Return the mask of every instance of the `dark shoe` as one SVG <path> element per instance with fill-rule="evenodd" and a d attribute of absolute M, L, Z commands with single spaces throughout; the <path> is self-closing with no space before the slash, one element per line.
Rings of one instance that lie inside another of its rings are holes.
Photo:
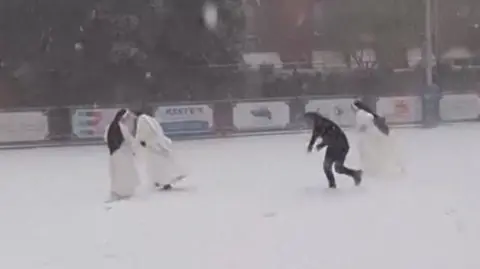
<path fill-rule="evenodd" d="M 170 184 L 162 185 L 156 182 L 154 184 L 155 188 L 163 190 L 170 190 L 172 189 L 172 185 Z"/>
<path fill-rule="evenodd" d="M 174 181 L 180 181 L 186 178 L 188 176 L 184 175 L 179 175 L 181 176 L 176 177 Z"/>
<path fill-rule="evenodd" d="M 353 177 L 354 177 L 354 181 L 356 186 L 359 186 L 361 184 L 362 180 L 363 171 L 361 170 L 357 170 L 359 171 L 356 171 Z"/>

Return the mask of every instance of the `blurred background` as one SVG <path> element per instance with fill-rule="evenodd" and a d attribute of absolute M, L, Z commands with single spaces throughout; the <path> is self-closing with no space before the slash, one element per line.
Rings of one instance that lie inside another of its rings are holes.
<path fill-rule="evenodd" d="M 199 101 L 320 95 L 402 94 L 416 92 L 429 82 L 426 59 L 430 48 L 432 53 L 432 81 L 443 91 L 453 92 L 476 91 L 480 77 L 480 2 L 475 0 L 426 0 L 214 0 L 218 7 L 219 20 L 216 29 L 208 30 L 202 20 L 203 0 L 1 0 L 0 5 L 0 104 L 1 108 L 22 107 L 47 107 L 78 105 L 103 105 L 138 102 Z"/>

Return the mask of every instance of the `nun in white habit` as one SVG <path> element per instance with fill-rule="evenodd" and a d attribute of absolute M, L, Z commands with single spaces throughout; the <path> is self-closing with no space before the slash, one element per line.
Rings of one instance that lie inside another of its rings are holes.
<path fill-rule="evenodd" d="M 172 142 L 164 133 L 162 128 L 156 119 L 141 112 L 134 113 L 138 116 L 136 127 L 136 138 L 137 142 L 140 146 L 138 151 L 144 162 L 146 170 L 146 174 L 155 187 L 165 190 L 171 189 L 174 183 L 185 178 L 186 175 L 173 156 L 172 147 Z"/>
<path fill-rule="evenodd" d="M 128 110 L 124 109 L 120 109 L 116 114 L 113 120 L 106 129 L 105 140 L 108 146 L 110 156 L 109 157 L 110 187 L 110 201 L 125 199 L 129 198 L 134 195 L 136 189 L 139 185 L 140 181 L 136 167 L 135 162 L 134 139 L 128 128 L 125 124 L 125 120 L 129 114 Z"/>
<path fill-rule="evenodd" d="M 397 178 L 403 175 L 405 171 L 404 166 L 396 146 L 395 140 L 384 118 L 377 114 L 365 104 L 359 101 L 355 101 L 352 106 L 356 114 L 356 122 L 358 134 L 358 146 L 363 170 L 367 176 L 382 178 Z"/>

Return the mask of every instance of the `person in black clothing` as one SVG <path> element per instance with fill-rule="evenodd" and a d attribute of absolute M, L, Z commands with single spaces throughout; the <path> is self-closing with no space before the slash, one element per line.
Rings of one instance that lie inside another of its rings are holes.
<path fill-rule="evenodd" d="M 326 152 L 323 165 L 324 172 L 328 180 L 329 188 L 336 188 L 336 184 L 334 175 L 332 171 L 332 167 L 335 166 L 335 171 L 340 174 L 345 174 L 353 178 L 356 186 L 360 185 L 362 178 L 362 170 L 356 170 L 345 167 L 344 163 L 349 150 L 349 144 L 346 136 L 339 126 L 332 121 L 315 112 L 306 112 L 305 117 L 312 125 L 312 134 L 308 148 L 308 152 L 312 152 L 314 145 L 319 136 L 322 140 L 316 147 L 317 151 L 319 151 L 326 147 Z"/>

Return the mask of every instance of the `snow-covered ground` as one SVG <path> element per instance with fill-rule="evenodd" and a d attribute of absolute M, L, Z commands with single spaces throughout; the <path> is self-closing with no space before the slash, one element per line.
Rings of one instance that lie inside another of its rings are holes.
<path fill-rule="evenodd" d="M 107 150 L 103 147 L 79 147 L 0 151 L 0 268 L 11 269 L 124 269 L 359 269 L 480 269 L 480 157 L 480 125 L 459 125 L 430 130 L 410 129 L 397 130 L 398 142 L 407 158 L 408 177 L 404 179 L 365 179 L 363 186 L 356 188 L 349 178 L 338 176 L 339 190 L 327 190 L 321 166 L 324 153 L 307 155 L 305 150 L 308 134 L 181 142 L 177 143 L 177 151 L 192 175 L 173 192 L 144 194 L 131 200 L 113 204 L 110 209 L 104 204 L 108 191 Z M 357 168 L 357 152 L 353 149 L 347 163 Z M 354 134 L 349 134 L 354 148 Z"/>

